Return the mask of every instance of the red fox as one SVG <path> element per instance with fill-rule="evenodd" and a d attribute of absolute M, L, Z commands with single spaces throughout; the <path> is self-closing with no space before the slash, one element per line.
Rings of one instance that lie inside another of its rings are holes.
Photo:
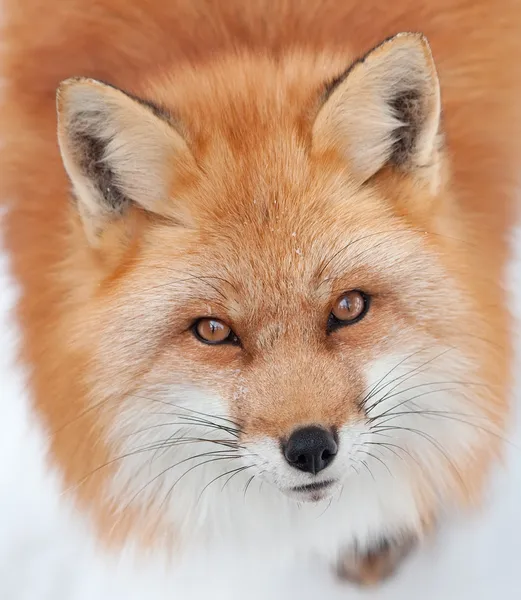
<path fill-rule="evenodd" d="M 23 331 L 22 362 L 29 368 L 34 404 L 50 435 L 50 460 L 61 472 L 66 489 L 106 543 L 165 544 L 176 551 L 218 536 L 247 548 L 320 552 L 329 558 L 343 578 L 372 585 L 390 575 L 414 547 L 433 531 L 447 512 L 478 507 L 507 435 L 511 378 L 511 326 L 502 277 L 509 254 L 508 235 L 515 218 L 521 147 L 521 7 L 516 0 L 455 0 L 340 1 L 71 0 L 67 3 L 6 0 L 3 59 L 6 82 L 0 115 L 2 195 L 8 201 L 7 240 L 23 293 L 18 312 Z"/>

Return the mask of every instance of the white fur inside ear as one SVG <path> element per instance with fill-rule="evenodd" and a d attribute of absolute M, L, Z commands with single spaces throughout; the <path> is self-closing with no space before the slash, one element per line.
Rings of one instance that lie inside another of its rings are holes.
<path fill-rule="evenodd" d="M 347 159 L 356 177 L 364 181 L 374 174 L 390 161 L 399 166 L 412 171 L 429 163 L 436 151 L 440 114 L 440 97 L 438 80 L 433 60 L 426 39 L 414 33 L 397 36 L 372 51 L 363 59 L 353 65 L 343 78 L 333 84 L 333 88 L 318 115 L 313 128 L 314 145 L 318 149 L 336 149 Z"/>

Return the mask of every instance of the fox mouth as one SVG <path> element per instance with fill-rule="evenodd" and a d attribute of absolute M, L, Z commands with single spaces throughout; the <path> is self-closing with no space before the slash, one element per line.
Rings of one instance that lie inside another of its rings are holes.
<path fill-rule="evenodd" d="M 328 488 L 336 482 L 333 480 L 325 480 L 327 481 L 316 482 L 309 484 L 305 485 L 297 486 L 290 488 L 291 491 L 301 493 L 307 493 L 311 492 L 320 491 Z"/>
<path fill-rule="evenodd" d="M 317 502 L 326 498 L 330 497 L 332 490 L 337 482 L 331 479 L 332 480 L 327 480 L 303 485 L 295 486 L 283 490 L 287 496 L 301 502 Z"/>

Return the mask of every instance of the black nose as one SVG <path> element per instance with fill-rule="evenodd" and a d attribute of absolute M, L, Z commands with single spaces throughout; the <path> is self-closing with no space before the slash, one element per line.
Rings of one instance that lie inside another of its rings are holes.
<path fill-rule="evenodd" d="M 316 474 L 324 469 L 333 461 L 338 450 L 334 435 L 331 431 L 315 426 L 309 426 L 294 431 L 283 448 L 284 455 L 288 463 L 293 467 L 309 473 Z"/>

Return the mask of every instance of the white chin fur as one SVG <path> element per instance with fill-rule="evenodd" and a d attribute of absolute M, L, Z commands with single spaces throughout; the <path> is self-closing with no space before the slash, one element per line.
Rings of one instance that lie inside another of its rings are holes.
<path fill-rule="evenodd" d="M 439 498 L 455 483 L 449 474 L 454 457 L 466 457 L 478 440 L 480 429 L 472 426 L 484 420 L 471 388 L 445 382 L 468 380 L 469 366 L 453 349 L 428 350 L 418 350 L 384 357 L 369 365 L 366 373 L 367 387 L 373 391 L 366 403 L 371 421 L 364 419 L 344 426 L 339 432 L 339 451 L 333 463 L 316 477 L 291 468 L 284 460 L 277 441 L 265 438 L 242 444 L 240 449 L 208 442 L 194 442 L 194 438 L 220 440 L 234 444 L 237 439 L 228 431 L 210 429 L 196 420 L 205 418 L 201 413 L 221 416 L 214 421 L 228 428 L 225 402 L 218 397 L 197 387 L 179 386 L 154 391 L 154 397 L 166 403 L 159 412 L 156 403 L 137 398 L 128 398 L 113 433 L 122 454 L 131 454 L 118 462 L 118 471 L 112 483 L 112 493 L 119 506 L 156 507 L 166 509 L 179 536 L 187 544 L 201 538 L 237 540 L 245 549 L 276 544 L 280 553 L 305 547 L 329 554 L 354 541 L 363 545 L 378 537 L 418 528 L 421 516 L 416 503 L 418 468 L 430 474 L 421 491 Z M 326 480 L 335 479 L 336 485 L 316 493 L 287 492 L 289 488 Z M 183 437 L 179 444 L 167 445 L 164 441 Z M 449 419 L 451 413 L 467 415 L 463 418 Z"/>

